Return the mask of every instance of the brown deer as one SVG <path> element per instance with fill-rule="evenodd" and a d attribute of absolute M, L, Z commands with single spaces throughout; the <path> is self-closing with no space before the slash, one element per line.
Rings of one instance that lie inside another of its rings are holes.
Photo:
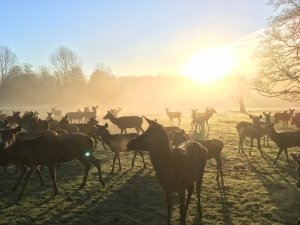
<path fill-rule="evenodd" d="M 118 109 L 111 109 L 110 112 L 116 117 L 117 117 L 119 113 L 122 109 L 123 108 L 118 107 Z"/>
<path fill-rule="evenodd" d="M 112 175 L 114 171 L 114 167 L 116 159 L 118 159 L 119 167 L 119 171 L 121 171 L 120 152 L 128 151 L 127 150 L 126 145 L 130 140 L 139 136 L 140 135 L 136 133 L 124 134 L 113 134 L 115 135 L 110 134 L 107 128 L 108 128 L 108 124 L 107 123 L 103 126 L 99 125 L 95 124 L 95 125 L 98 129 L 96 133 L 95 132 L 95 136 L 100 136 L 104 142 L 104 143 L 110 147 L 111 151 L 115 153 L 114 155 L 112 169 L 111 168 L 111 173 Z M 132 160 L 132 168 L 134 165 L 134 161 L 138 151 L 141 156 L 143 161 L 144 167 L 145 169 L 146 167 L 142 151 L 139 150 L 134 153 L 134 156 Z"/>
<path fill-rule="evenodd" d="M 58 129 L 62 129 L 66 130 L 69 134 L 74 133 L 75 133 L 79 132 L 79 128 L 77 126 L 70 124 L 69 123 L 67 114 L 64 118 L 63 116 L 60 122 L 60 125 L 56 128 Z"/>
<path fill-rule="evenodd" d="M 222 178 L 223 176 L 222 169 L 221 154 L 224 144 L 222 141 L 216 139 L 206 140 L 202 140 L 196 139 L 198 140 L 192 140 L 199 143 L 204 146 L 207 150 L 208 154 L 206 159 L 210 159 L 214 158 L 216 160 L 217 164 L 217 174 L 216 178 L 218 181 L 219 177 L 219 173 Z M 184 142 L 188 141 L 187 135 L 183 129 L 182 131 L 178 132 L 174 132 L 174 137 L 173 142 L 172 144 L 177 147 L 178 147 Z"/>
<path fill-rule="evenodd" d="M 62 110 L 56 110 L 56 108 L 53 108 L 51 107 L 52 112 L 54 113 L 55 119 L 59 119 L 60 120 L 62 116 Z"/>
<path fill-rule="evenodd" d="M 194 124 L 195 130 L 195 134 L 197 131 L 198 125 L 199 127 L 199 133 L 202 133 L 204 130 L 203 131 L 204 125 L 205 120 L 206 122 L 206 118 L 209 112 L 208 108 L 205 113 L 206 114 L 198 114 L 197 116 L 197 109 L 193 110 L 194 109 L 191 109 L 192 113 L 192 119 L 193 119 L 191 123 L 192 128 Z"/>
<path fill-rule="evenodd" d="M 9 123 L 10 126 L 16 126 L 14 125 L 19 124 L 22 118 L 20 116 L 20 111 L 13 111 L 13 115 L 11 116 L 7 116 L 6 119 Z"/>
<path fill-rule="evenodd" d="M 0 113 L 0 121 L 5 121 L 7 116 L 7 114 L 3 114 L 1 110 Z"/>
<path fill-rule="evenodd" d="M 274 114 L 275 120 L 274 122 L 277 124 L 278 127 L 278 121 L 281 120 L 283 121 L 283 125 L 287 127 L 285 128 L 288 128 L 288 122 L 293 115 L 293 111 L 294 113 L 295 109 L 290 109 L 289 107 L 289 113 L 284 113 L 288 111 L 286 111 L 283 113 L 276 113 Z"/>
<path fill-rule="evenodd" d="M 291 125 L 295 125 L 299 130 L 300 128 L 300 117 L 293 116 L 292 119 Z"/>
<path fill-rule="evenodd" d="M 298 179 L 296 185 L 299 189 L 300 187 L 300 155 L 298 156 L 294 154 L 291 153 L 291 155 L 294 161 L 297 165 L 296 171 L 297 173 Z"/>
<path fill-rule="evenodd" d="M 243 152 L 244 151 L 243 146 L 243 141 L 245 138 L 246 137 L 250 137 L 251 143 L 251 147 L 249 153 L 250 156 L 251 154 L 251 153 L 253 145 L 253 140 L 254 138 L 258 140 L 257 141 L 258 148 L 261 152 L 261 147 L 260 140 L 266 133 L 267 132 L 263 131 L 260 125 L 260 121 L 258 121 L 262 118 L 261 114 L 259 117 L 255 117 L 251 115 L 249 115 L 250 119 L 252 119 L 253 122 L 251 123 L 246 121 L 242 121 L 236 125 L 236 128 L 238 132 L 239 136 L 239 148 L 238 152 L 240 153 L 240 148 Z"/>
<path fill-rule="evenodd" d="M 88 106 L 86 111 L 84 111 L 85 122 L 87 122 L 92 116 L 96 118 L 97 116 L 97 110 L 98 106 L 92 106 L 92 111 L 89 111 L 89 110 Z"/>
<path fill-rule="evenodd" d="M 270 114 L 263 112 L 263 114 L 265 117 L 265 121 L 264 123 L 260 122 L 261 126 L 264 127 L 270 124 L 271 122 L 270 115 L 271 117 L 271 112 L 268 113 Z M 268 143 L 269 137 L 267 134 L 263 136 L 264 140 L 264 146 L 268 146 Z"/>
<path fill-rule="evenodd" d="M 274 141 L 279 148 L 279 152 L 278 153 L 275 161 L 274 164 L 276 164 L 278 157 L 281 155 L 282 151 L 285 151 L 287 159 L 287 162 L 289 162 L 288 153 L 287 149 L 291 147 L 293 147 L 300 146 L 300 132 L 285 132 L 277 133 L 275 129 L 274 128 L 274 122 L 272 123 L 264 128 L 263 128 L 265 133 L 266 132 L 269 136 L 272 141 Z"/>
<path fill-rule="evenodd" d="M 123 132 L 123 130 L 126 134 L 126 128 L 135 128 L 138 134 L 141 130 L 141 132 L 144 132 L 143 127 L 142 129 L 143 117 L 133 116 L 125 116 L 117 118 L 114 116 L 108 111 L 107 110 L 107 114 L 102 118 L 104 119 L 108 119 L 120 129 L 121 129 L 121 135 Z"/>
<path fill-rule="evenodd" d="M 84 112 L 83 112 L 79 109 L 75 112 L 69 112 L 65 114 L 68 116 L 70 124 L 71 122 L 72 124 L 74 119 L 74 123 L 77 119 L 78 121 L 78 123 L 82 123 L 82 121 L 85 115 Z"/>
<path fill-rule="evenodd" d="M 47 110 L 47 115 L 48 115 L 46 119 L 49 120 L 54 118 L 52 116 L 53 112 L 51 112 L 49 113 Z"/>
<path fill-rule="evenodd" d="M 182 114 L 181 112 L 169 112 L 169 107 L 165 107 L 166 111 L 166 113 L 170 119 L 170 124 L 173 124 L 173 119 L 176 118 L 178 119 L 178 124 L 180 124 L 181 120 L 181 118 L 180 118 Z"/>
<path fill-rule="evenodd" d="M 172 192 L 178 193 L 180 205 L 180 221 L 186 224 L 186 216 L 191 197 L 194 188 L 194 184 L 196 181 L 196 185 L 198 204 L 198 209 L 199 217 L 202 217 L 202 211 L 200 203 L 200 190 L 206 163 L 207 149 L 197 142 L 190 141 L 183 144 L 178 148 L 173 149 L 169 146 L 169 142 L 167 132 L 163 127 L 163 126 L 149 119 L 145 118 L 149 124 L 148 129 L 141 135 L 135 139 L 127 143 L 127 148 L 131 150 L 137 150 L 142 149 L 149 152 L 149 155 L 157 177 L 158 181 L 166 194 L 167 200 L 168 213 L 167 224 L 170 225 L 172 204 Z M 185 203 L 185 192 L 187 188 L 188 190 L 187 198 Z"/>
<path fill-rule="evenodd" d="M 17 201 L 21 200 L 24 194 L 28 182 L 34 173 L 39 170 L 39 165 L 43 165 L 47 166 L 54 184 L 54 195 L 58 195 L 58 189 L 56 179 L 55 164 L 58 163 L 68 162 L 76 158 L 78 159 L 81 164 L 85 167 L 85 172 L 83 181 L 80 187 L 81 189 L 85 186 L 87 177 L 90 167 L 90 163 L 96 166 L 98 170 L 99 180 L 104 188 L 105 184 L 102 178 L 100 163 L 92 154 L 93 146 L 93 139 L 83 134 L 77 134 L 72 134 L 56 136 L 48 136 L 50 135 L 41 136 L 32 140 L 20 141 L 17 137 L 13 136 L 13 142 L 7 146 L 2 146 L 1 152 L 8 161 L 13 161 L 17 162 L 21 171 L 20 177 L 14 189 L 18 187 L 20 181 L 24 175 L 27 169 L 24 165 L 30 165 L 30 170 L 26 177 L 25 183 L 19 196 Z"/>

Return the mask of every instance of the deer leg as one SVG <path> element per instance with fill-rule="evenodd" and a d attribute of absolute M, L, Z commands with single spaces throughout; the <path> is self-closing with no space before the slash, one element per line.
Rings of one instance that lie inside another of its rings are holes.
<path fill-rule="evenodd" d="M 250 137 L 251 143 L 251 145 L 249 155 L 251 155 L 251 153 L 253 145 L 253 137 Z"/>
<path fill-rule="evenodd" d="M 283 148 L 280 148 L 276 158 L 274 164 L 276 164 L 278 158 L 281 154 L 283 150 Z"/>
<path fill-rule="evenodd" d="M 194 189 L 194 185 L 194 184 L 187 187 L 188 193 L 185 206 L 185 214 L 187 214 L 188 208 L 190 201 L 192 193 Z"/>
<path fill-rule="evenodd" d="M 121 154 L 118 153 L 117 157 L 119 165 L 119 171 L 121 171 L 121 167 L 120 156 L 119 155 Z"/>
<path fill-rule="evenodd" d="M 113 159 L 113 163 L 111 171 L 111 174 L 113 174 L 114 170 L 115 161 L 117 157 L 117 154 L 116 151 Z"/>
<path fill-rule="evenodd" d="M 223 176 L 221 168 L 221 159 L 219 156 L 217 159 L 216 157 L 217 167 L 217 173 L 216 180 L 220 179 L 219 178 L 219 172 L 222 178 Z"/>
<path fill-rule="evenodd" d="M 52 179 L 54 187 L 54 195 L 55 197 L 58 193 L 58 189 L 56 179 L 55 163 L 51 163 L 47 165 L 48 169 L 49 169 L 50 175 Z"/>
<path fill-rule="evenodd" d="M 44 180 L 40 170 L 39 167 L 38 167 L 36 171 L 39 177 L 41 182 L 41 186 L 44 186 Z"/>
<path fill-rule="evenodd" d="M 198 207 L 199 217 L 202 218 L 202 212 L 200 200 L 200 196 L 202 180 L 203 178 L 204 170 L 204 168 L 201 172 L 200 176 L 196 183 L 197 198 L 198 202 Z"/>
<path fill-rule="evenodd" d="M 103 180 L 102 175 L 100 161 L 93 156 L 94 155 L 89 155 L 87 158 L 88 162 L 92 163 L 95 167 L 96 165 L 97 171 L 98 169 L 99 180 L 103 187 L 105 187 L 105 184 Z"/>
<path fill-rule="evenodd" d="M 144 160 L 143 151 L 139 150 L 139 153 L 142 158 L 143 163 L 144 167 L 145 169 L 146 167 L 146 165 Z"/>
<path fill-rule="evenodd" d="M 287 148 L 284 149 L 287 159 L 287 163 L 289 163 L 289 160 Z"/>
<path fill-rule="evenodd" d="M 180 207 L 180 221 L 184 223 L 182 224 L 186 224 L 185 217 L 186 213 L 185 215 L 185 188 L 182 189 L 184 190 L 182 190 L 178 193 L 179 197 Z"/>
<path fill-rule="evenodd" d="M 90 164 L 86 158 L 84 157 L 86 156 L 79 156 L 81 157 L 77 157 L 77 158 L 84 167 L 85 168 L 85 172 L 82 184 L 81 184 L 80 188 L 83 188 L 85 186 L 88 173 L 89 173 L 90 168 Z"/>
<path fill-rule="evenodd" d="M 134 161 L 136 157 L 137 153 L 137 151 L 138 150 L 134 151 L 134 155 L 132 161 L 132 167 L 134 167 Z"/>
<path fill-rule="evenodd" d="M 27 170 L 27 169 L 23 164 L 19 163 L 15 163 L 18 168 L 19 166 L 21 173 L 20 171 L 20 175 L 15 185 L 12 190 L 14 190 L 12 191 L 16 190 L 20 183 L 23 177 Z"/>
<path fill-rule="evenodd" d="M 22 199 L 23 196 L 27 185 L 29 180 L 30 180 L 32 176 L 38 167 L 38 165 L 32 164 L 29 172 L 26 177 L 25 183 L 20 194 L 19 195 L 18 199 L 15 201 L 17 202 Z"/>
<path fill-rule="evenodd" d="M 259 149 L 260 151 L 261 153 L 261 149 L 260 138 L 257 138 L 258 151 Z"/>
<path fill-rule="evenodd" d="M 169 191 L 165 191 L 167 203 L 168 212 L 167 225 L 170 225 L 171 218 L 171 214 L 172 200 L 172 193 Z"/>

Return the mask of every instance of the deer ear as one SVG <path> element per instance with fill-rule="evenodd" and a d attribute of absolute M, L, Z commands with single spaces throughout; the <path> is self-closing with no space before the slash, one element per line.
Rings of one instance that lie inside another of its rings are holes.
<path fill-rule="evenodd" d="M 107 122 L 105 125 L 105 128 L 109 127 L 108 126 Z"/>
<path fill-rule="evenodd" d="M 157 119 L 155 117 L 154 121 L 157 122 Z"/>
<path fill-rule="evenodd" d="M 183 128 L 181 131 L 181 134 L 184 134 L 185 132 Z"/>
<path fill-rule="evenodd" d="M 261 115 L 257 118 L 261 119 L 262 117 L 262 115 Z"/>
<path fill-rule="evenodd" d="M 267 115 L 264 111 L 263 114 L 264 115 L 266 116 Z"/>
<path fill-rule="evenodd" d="M 291 154 L 291 155 L 294 161 L 299 165 L 300 165 L 300 160 L 298 156 L 292 153 Z"/>
<path fill-rule="evenodd" d="M 152 120 L 147 119 L 149 118 L 144 117 L 150 126 L 152 126 Z"/>

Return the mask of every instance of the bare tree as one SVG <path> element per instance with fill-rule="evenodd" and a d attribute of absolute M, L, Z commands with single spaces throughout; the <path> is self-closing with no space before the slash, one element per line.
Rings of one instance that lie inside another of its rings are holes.
<path fill-rule="evenodd" d="M 17 58 L 16 54 L 11 51 L 8 47 L 4 46 L 0 46 L 0 79 L 2 95 L 4 96 L 5 94 L 6 85 L 6 81 L 8 77 L 10 70 L 15 66 L 17 62 Z"/>
<path fill-rule="evenodd" d="M 268 4 L 274 7 L 275 10 L 281 7 L 281 12 L 277 15 L 269 19 L 268 27 L 260 37 L 260 42 L 254 53 L 254 57 L 257 61 L 257 77 L 253 79 L 252 86 L 253 89 L 258 91 L 261 95 L 269 97 L 277 97 L 285 100 L 294 101 L 300 100 L 300 0 L 270 0 Z"/>
<path fill-rule="evenodd" d="M 49 61 L 54 71 L 54 73 L 57 78 L 59 84 L 62 83 L 68 83 L 72 82 L 72 71 L 74 71 L 74 68 L 81 68 L 81 64 L 82 64 L 80 59 L 75 52 L 68 48 L 64 46 L 61 46 L 53 52 L 49 57 Z"/>

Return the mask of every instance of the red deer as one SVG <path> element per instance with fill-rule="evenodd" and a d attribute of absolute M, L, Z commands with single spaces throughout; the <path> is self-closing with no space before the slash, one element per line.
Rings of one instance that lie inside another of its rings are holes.
<path fill-rule="evenodd" d="M 149 119 L 145 118 L 149 124 L 148 129 L 143 134 L 127 143 L 127 148 L 131 150 L 137 150 L 142 149 L 149 152 L 149 155 L 158 180 L 166 195 L 168 212 L 167 224 L 170 225 L 172 204 L 172 192 L 178 193 L 180 205 L 180 221 L 185 224 L 186 220 L 186 216 L 191 197 L 194 188 L 194 184 L 196 181 L 196 185 L 198 204 L 198 209 L 199 217 L 202 217 L 202 211 L 200 203 L 200 190 L 206 163 L 207 149 L 197 142 L 190 141 L 181 145 L 180 148 L 176 148 L 172 149 L 169 145 L 167 133 L 163 126 Z M 187 188 L 188 190 L 187 198 L 185 203 L 185 192 Z"/>
<path fill-rule="evenodd" d="M 49 120 L 54 118 L 52 116 L 53 112 L 49 112 L 51 113 L 47 112 L 48 115 L 46 119 Z"/>
<path fill-rule="evenodd" d="M 85 122 L 87 122 L 92 116 L 96 118 L 97 116 L 97 110 L 98 106 L 92 106 L 92 111 L 89 111 L 88 107 L 87 106 L 87 110 L 84 111 Z"/>
<path fill-rule="evenodd" d="M 20 111 L 19 111 L 14 112 L 13 110 L 13 114 L 12 116 L 8 116 L 7 115 L 6 120 L 9 122 L 10 126 L 15 126 L 15 125 L 20 123 L 21 119 L 20 115 Z"/>
<path fill-rule="evenodd" d="M 136 133 L 124 134 L 113 134 L 115 135 L 110 134 L 107 128 L 108 124 L 107 123 L 103 126 L 99 125 L 95 125 L 98 129 L 96 133 L 95 132 L 95 136 L 100 136 L 104 142 L 104 143 L 110 147 L 111 151 L 115 153 L 114 155 L 112 168 L 111 170 L 111 174 L 113 174 L 114 170 L 115 160 L 118 159 L 119 167 L 119 171 L 121 171 L 120 152 L 128 151 L 127 150 L 126 145 L 130 140 L 139 136 L 140 135 Z M 137 152 L 141 155 L 143 161 L 144 167 L 145 169 L 146 167 L 142 151 L 137 151 L 136 151 L 132 160 L 132 166 L 134 166 L 134 162 Z"/>
<path fill-rule="evenodd" d="M 281 120 L 283 121 L 283 125 L 287 127 L 285 128 L 288 128 L 288 122 L 293 115 L 293 112 L 296 110 L 294 109 L 289 109 L 290 113 L 289 111 L 289 115 L 288 113 L 285 113 L 286 111 L 284 113 L 276 113 L 274 114 L 275 120 L 274 122 L 277 124 L 278 127 L 278 121 Z"/>
<path fill-rule="evenodd" d="M 94 151 L 95 151 L 98 141 L 98 140 L 102 142 L 103 147 L 106 151 L 106 148 L 102 139 L 97 136 L 95 136 L 96 131 L 97 133 L 97 129 L 94 125 L 98 123 L 100 123 L 94 118 L 96 117 L 92 116 L 87 123 L 88 124 L 72 124 L 79 128 L 79 132 L 87 135 L 93 138 L 95 143 L 94 147 Z"/>
<path fill-rule="evenodd" d="M 82 120 L 85 115 L 84 112 L 83 112 L 79 109 L 75 112 L 69 112 L 65 114 L 68 116 L 70 124 L 71 122 L 72 124 L 74 119 L 74 123 L 77 119 L 79 123 L 82 123 Z"/>
<path fill-rule="evenodd" d="M 295 125 L 299 130 L 300 128 L 300 117 L 293 116 L 292 119 L 291 125 Z"/>
<path fill-rule="evenodd" d="M 195 129 L 195 133 L 197 132 L 198 124 L 199 126 L 199 131 L 200 133 L 203 132 L 203 127 L 204 123 L 206 120 L 206 116 L 207 116 L 209 112 L 207 109 L 204 115 L 200 115 L 198 114 L 197 116 L 197 109 L 193 110 L 194 109 L 190 109 L 192 110 L 192 117 L 193 119 L 191 123 L 192 128 L 194 124 Z"/>
<path fill-rule="evenodd" d="M 174 124 L 173 123 L 173 119 L 176 118 L 178 119 L 178 124 L 180 124 L 181 120 L 180 118 L 182 114 L 181 112 L 169 112 L 169 108 L 167 107 L 165 107 L 166 111 L 166 113 L 170 119 L 170 123 Z"/>
<path fill-rule="evenodd" d="M 90 167 L 90 163 L 96 166 L 98 170 L 99 180 L 102 185 L 106 186 L 102 178 L 100 163 L 92 154 L 93 144 L 94 146 L 93 139 L 83 134 L 71 134 L 56 136 L 45 135 L 31 140 L 21 141 L 15 136 L 13 138 L 13 142 L 7 146 L 2 146 L 1 152 L 5 157 L 7 161 L 15 161 L 21 170 L 20 178 L 14 188 L 15 189 L 17 188 L 27 169 L 24 165 L 30 165 L 30 170 L 26 177 L 25 183 L 19 196 L 17 201 L 21 200 L 24 194 L 28 182 L 34 173 L 39 170 L 38 166 L 43 165 L 47 166 L 54 184 L 54 195 L 58 195 L 58 189 L 56 179 L 55 164 L 58 163 L 68 162 L 76 158 L 78 159 L 81 164 L 85 167 L 85 172 L 83 181 L 80 187 L 81 189 L 85 186 L 87 177 Z"/>
<path fill-rule="evenodd" d="M 141 130 L 141 132 L 144 132 L 143 127 L 142 129 L 143 117 L 133 116 L 125 116 L 117 118 L 114 116 L 108 111 L 107 110 L 107 114 L 102 118 L 104 119 L 108 119 L 120 129 L 121 129 L 121 135 L 123 132 L 123 130 L 126 134 L 126 128 L 135 128 L 138 134 Z"/>
<path fill-rule="evenodd" d="M 268 114 L 264 112 L 263 113 L 265 117 L 265 123 L 260 122 L 261 126 L 264 127 L 267 125 L 269 125 L 271 122 L 270 115 L 271 117 L 271 112 L 268 113 L 270 114 Z M 269 138 L 267 134 L 263 136 L 264 138 L 264 146 L 268 146 L 268 142 Z"/>
<path fill-rule="evenodd" d="M 10 129 L 11 128 L 8 121 L 6 119 L 4 122 L 0 121 L 0 129 Z"/>
<path fill-rule="evenodd" d="M 274 128 L 274 122 L 262 129 L 264 129 L 264 130 L 269 136 L 272 141 L 274 141 L 279 148 L 279 152 L 278 153 L 275 161 L 274 164 L 276 164 L 278 157 L 281 155 L 282 151 L 285 151 L 287 159 L 287 162 L 289 162 L 288 154 L 287 149 L 291 147 L 293 147 L 300 146 L 300 132 L 285 132 L 277 133 Z"/>
<path fill-rule="evenodd" d="M 254 121 L 251 123 L 246 121 L 242 121 L 236 125 L 236 128 L 238 132 L 239 136 L 239 151 L 238 151 L 240 154 L 240 148 L 243 152 L 244 151 L 243 146 L 243 141 L 245 138 L 246 137 L 250 137 L 251 142 L 251 146 L 250 150 L 249 155 L 251 155 L 251 151 L 253 146 L 253 140 L 254 138 L 258 140 L 257 141 L 258 148 L 261 152 L 261 148 L 260 139 L 267 133 L 262 130 L 260 125 L 260 121 L 258 121 L 262 118 L 261 114 L 259 117 L 254 117 L 251 115 L 248 116 Z"/>
<path fill-rule="evenodd" d="M 79 128 L 77 126 L 70 124 L 69 125 L 68 118 L 67 114 L 64 118 L 63 116 L 62 119 L 61 118 L 60 125 L 56 128 L 61 129 L 59 128 L 66 130 L 69 134 L 74 133 L 75 133 L 79 132 Z"/>
<path fill-rule="evenodd" d="M 51 107 L 52 112 L 54 113 L 55 119 L 59 119 L 60 120 L 62 116 L 62 110 L 56 110 L 56 108 L 53 108 Z"/>
<path fill-rule="evenodd" d="M 300 187 L 300 155 L 298 156 L 294 154 L 291 154 L 294 161 L 297 165 L 296 172 L 297 172 L 298 178 L 296 185 L 299 189 Z"/>
<path fill-rule="evenodd" d="M 119 113 L 122 109 L 123 108 L 118 107 L 118 109 L 111 109 L 110 112 L 116 117 L 117 117 Z"/>
<path fill-rule="evenodd" d="M 2 114 L 2 111 L 0 111 L 1 115 L 0 113 L 0 121 L 5 121 L 7 116 L 7 114 Z"/>
<path fill-rule="evenodd" d="M 223 176 L 222 169 L 221 154 L 224 144 L 222 141 L 216 139 L 206 140 L 200 140 L 196 139 L 198 140 L 192 140 L 199 143 L 204 146 L 207 150 L 208 154 L 206 159 L 210 159 L 214 158 L 216 160 L 217 164 L 217 174 L 216 178 L 218 181 L 219 177 L 219 173 L 222 178 Z M 185 136 L 187 135 L 183 129 L 182 131 L 178 132 L 174 132 L 174 136 L 173 143 L 171 143 L 177 147 L 178 147 L 184 142 L 188 141 L 188 138 Z"/>

